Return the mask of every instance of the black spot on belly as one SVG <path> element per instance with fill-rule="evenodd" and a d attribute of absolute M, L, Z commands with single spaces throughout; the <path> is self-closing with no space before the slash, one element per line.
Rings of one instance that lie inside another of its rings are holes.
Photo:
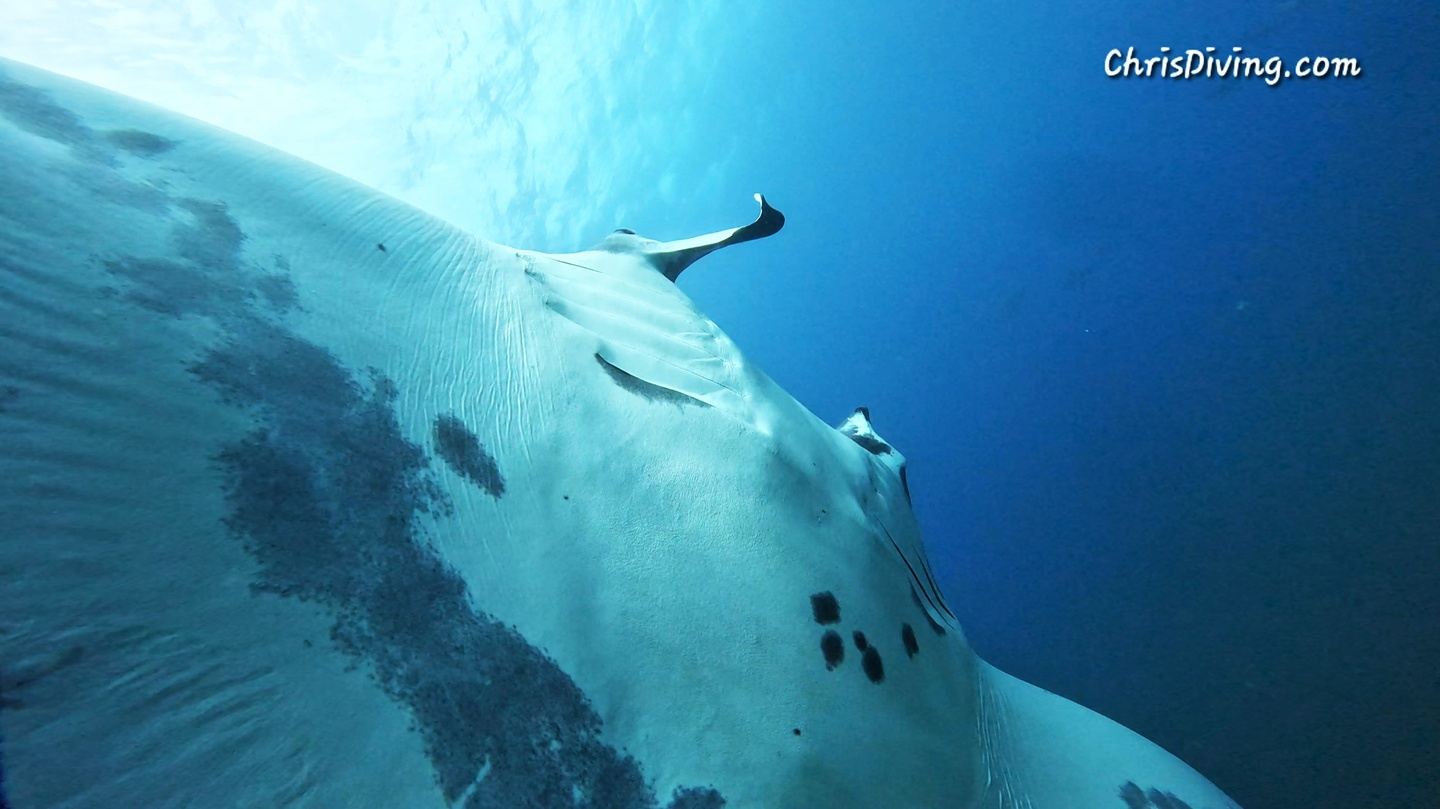
<path fill-rule="evenodd" d="M 496 463 L 473 433 L 455 415 L 439 415 L 435 420 L 433 432 L 436 449 L 441 458 L 458 474 L 474 483 L 496 499 L 502 496 L 505 490 L 505 485 Z"/>
<path fill-rule="evenodd" d="M 607 361 L 598 353 L 594 355 L 597 362 L 617 386 L 648 401 L 666 403 L 680 407 L 697 405 L 703 407 L 710 407 L 708 403 L 678 391 L 648 382 L 629 373 Z"/>
<path fill-rule="evenodd" d="M 833 670 L 844 660 L 844 645 L 843 640 L 838 633 L 833 630 L 828 630 L 822 636 L 820 645 L 828 671 Z"/>
<path fill-rule="evenodd" d="M 802 732 L 800 728 L 797 727 L 792 729 L 793 736 L 801 736 Z"/>
<path fill-rule="evenodd" d="M 818 623 L 822 625 L 834 624 L 840 621 L 840 609 L 838 601 L 832 593 L 827 591 L 814 594 L 810 597 L 814 619 Z"/>
<path fill-rule="evenodd" d="M 1118 795 L 1126 805 L 1126 809 L 1193 809 L 1190 805 L 1172 793 L 1152 788 L 1144 790 L 1133 782 L 1127 782 L 1119 788 Z"/>
<path fill-rule="evenodd" d="M 879 653 L 874 646 L 866 646 L 862 658 L 862 666 L 867 677 L 873 683 L 881 683 L 884 678 L 883 662 Z"/>
<path fill-rule="evenodd" d="M 103 134 L 106 140 L 123 150 L 139 157 L 148 158 L 170 151 L 176 146 L 176 142 L 158 135 L 146 131 L 130 129 L 108 131 Z"/>
<path fill-rule="evenodd" d="M 918 641 L 911 625 L 907 623 L 904 623 L 901 631 L 903 644 L 908 656 L 912 658 L 918 653 L 919 649 Z"/>
<path fill-rule="evenodd" d="M 869 644 L 867 639 L 863 632 L 856 630 L 852 635 L 854 643 L 857 649 L 863 652 L 869 648 Z"/>

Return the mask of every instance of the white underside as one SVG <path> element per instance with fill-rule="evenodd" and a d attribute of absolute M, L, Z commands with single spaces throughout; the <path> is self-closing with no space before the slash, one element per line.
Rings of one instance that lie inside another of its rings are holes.
<path fill-rule="evenodd" d="M 374 368 L 396 384 L 399 427 L 409 441 L 428 448 L 436 416 L 454 414 L 485 442 L 506 480 L 498 499 L 436 461 L 432 470 L 454 509 L 420 519 L 426 541 L 464 581 L 475 608 L 515 627 L 574 679 L 603 719 L 605 741 L 634 755 L 663 804 L 678 785 L 714 785 L 734 806 L 1125 807 L 1116 790 L 1126 781 L 1174 792 L 1196 809 L 1231 807 L 1221 793 L 1168 754 L 1104 718 L 980 664 L 957 629 L 936 636 L 915 603 L 911 568 L 923 557 L 918 531 L 889 469 L 785 395 L 667 280 L 654 283 L 616 253 L 552 257 L 489 245 L 361 187 L 196 124 L 7 63 L 0 69 L 48 92 L 93 128 L 140 128 L 180 142 L 172 154 L 105 167 L 83 163 L 63 146 L 0 120 L 0 181 L 0 250 L 0 386 L 19 391 L 0 411 L 0 685 L 19 705 L 0 710 L 0 750 L 13 806 L 444 806 L 410 715 L 328 640 L 332 616 L 320 605 L 251 590 L 257 566 L 229 533 L 217 451 L 254 427 L 187 369 L 223 336 L 212 318 L 141 313 L 116 294 L 98 256 L 165 254 L 178 213 L 161 215 L 101 200 L 94 179 L 163 186 L 168 196 L 222 201 L 245 230 L 244 259 L 268 267 L 284 255 L 300 306 L 282 317 L 287 328 L 354 369 Z M 808 596 L 826 590 L 840 598 L 847 661 L 827 671 Z M 639 379 L 709 406 L 649 400 L 616 383 L 595 355 Z M 862 629 L 885 655 L 885 682 L 868 682 L 849 635 Z M 903 622 L 919 633 L 920 654 L 907 658 L 899 642 Z"/>

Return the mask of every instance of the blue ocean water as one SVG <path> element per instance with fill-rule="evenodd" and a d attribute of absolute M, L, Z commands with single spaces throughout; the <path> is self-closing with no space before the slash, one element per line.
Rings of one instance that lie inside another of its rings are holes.
<path fill-rule="evenodd" d="M 1440 310 L 1439 13 L 1424 4 L 1286 3 L 941 5 L 840 14 L 794 9 L 768 21 L 722 91 L 744 159 L 733 191 L 761 185 L 791 216 L 784 237 L 746 254 L 723 255 L 690 282 L 691 293 L 786 387 L 819 413 L 836 419 L 860 402 L 872 406 L 878 429 L 910 457 L 910 480 L 934 562 L 977 650 L 1000 666 L 1117 719 L 1180 755 L 1248 807 L 1422 806 L 1440 801 L 1440 496 Z M 1352 81 L 1107 80 L 1102 55 L 1133 45 L 1141 52 L 1239 44 L 1250 54 L 1356 56 L 1365 73 Z M 750 102 L 763 110 L 752 129 L 736 110 Z"/>
<path fill-rule="evenodd" d="M 1165 8 L 1111 2 L 1061 10 L 1047 4 L 859 6 L 797 3 L 742 14 L 708 4 L 619 5 L 566 35 L 601 56 L 557 80 L 546 69 L 570 58 L 564 50 L 498 51 L 454 46 L 383 61 L 346 51 L 356 73 L 329 74 L 340 40 L 441 41 L 442 25 L 392 15 L 374 32 L 334 27 L 335 13 L 308 27 L 284 28 L 290 61 L 263 49 L 223 63 L 235 76 L 277 76 L 314 95 L 263 99 L 243 86 L 198 87 L 191 99 L 240 99 L 231 108 L 184 109 L 237 128 L 266 102 L 287 112 L 257 134 L 500 239 L 555 251 L 585 246 L 614 225 L 669 239 L 738 223 L 750 216 L 749 193 L 763 190 L 789 217 L 780 237 L 717 254 L 684 276 L 684 289 L 793 395 L 832 422 L 866 403 L 882 434 L 910 457 L 910 483 L 942 582 L 978 651 L 1000 667 L 1113 717 L 1180 755 L 1248 807 L 1429 806 L 1440 792 L 1437 756 L 1440 576 L 1440 384 L 1440 178 L 1436 158 L 1438 14 L 1426 5 L 1288 1 Z M 1133 45 L 1142 53 L 1211 45 L 1289 59 L 1311 54 L 1358 57 L 1365 75 L 1350 81 L 1116 80 L 1103 76 L 1104 53 Z M 109 64 L 111 85 L 167 104 L 163 88 L 200 81 L 201 69 L 146 74 L 139 41 Z M 195 13 L 184 33 L 199 44 L 176 63 L 196 67 L 236 26 L 278 40 L 282 25 Z M 339 103 L 376 114 L 343 131 L 301 102 L 333 100 L 339 87 L 355 94 Z M 560 23 L 517 17 L 507 23 L 527 42 Z M 500 74 L 514 82 L 480 93 L 461 78 Z M 416 101 L 385 106 L 391 86 L 418 87 Z M 484 127 L 456 128 L 476 107 L 489 111 Z M 480 37 L 460 26 L 444 42 Z"/>

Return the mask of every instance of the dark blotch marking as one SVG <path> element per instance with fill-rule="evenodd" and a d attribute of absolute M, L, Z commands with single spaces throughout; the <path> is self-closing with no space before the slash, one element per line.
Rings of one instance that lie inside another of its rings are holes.
<path fill-rule="evenodd" d="M 435 418 L 433 433 L 436 450 L 442 459 L 458 474 L 474 483 L 493 497 L 498 498 L 504 494 L 505 484 L 495 461 L 478 439 L 459 418 L 453 415 L 443 414 Z"/>
<path fill-rule="evenodd" d="M 69 147 L 76 158 L 104 166 L 116 166 L 114 146 L 100 137 L 73 112 L 55 102 L 49 93 L 29 85 L 9 80 L 0 70 L 0 115 L 23 131 Z M 128 183 L 115 175 L 89 177 L 88 168 L 78 172 L 65 171 L 76 181 L 101 197 L 127 204 L 127 200 L 144 209 L 150 207 L 134 183 Z"/>
<path fill-rule="evenodd" d="M 107 271 L 130 282 L 129 288 L 124 291 L 124 299 L 151 311 L 175 317 L 190 314 L 218 316 L 244 302 L 245 292 L 230 279 L 218 280 L 206 277 L 204 269 L 191 263 L 161 258 L 126 257 L 103 263 Z"/>
<path fill-rule="evenodd" d="M 179 200 L 178 205 L 192 215 L 195 223 L 193 227 L 179 229 L 175 234 L 176 250 L 185 258 L 208 269 L 232 271 L 238 269 L 242 247 L 246 237 L 236 221 L 231 217 L 224 202 L 188 199 Z"/>
<path fill-rule="evenodd" d="M 173 226 L 171 249 L 156 256 L 104 256 L 119 292 L 138 304 L 136 317 L 186 315 L 211 319 L 220 336 L 189 370 L 253 420 L 253 428 L 220 447 L 214 458 L 223 483 L 227 529 L 255 562 L 252 589 L 259 596 L 307 601 L 332 617 L 329 641 L 412 718 L 412 727 L 432 766 L 439 790 L 452 805 L 468 794 L 466 808 L 574 806 L 577 794 L 590 806 L 652 809 L 664 803 L 632 757 L 603 743 L 601 719 L 583 692 L 556 663 L 514 630 L 474 607 L 464 579 L 428 544 L 420 526 L 425 517 L 451 508 L 426 449 L 403 434 L 395 412 L 396 386 L 382 375 L 347 369 L 325 348 L 291 333 L 275 321 L 275 309 L 294 299 L 283 260 L 274 262 L 281 279 L 242 261 L 247 236 L 223 202 L 173 198 L 155 187 L 157 203 L 140 209 Z M 0 116 L 21 130 L 72 148 L 68 178 L 104 199 L 105 183 L 129 195 L 116 172 L 96 170 L 96 160 L 113 166 L 124 145 L 98 134 L 40 90 L 7 80 L 0 69 Z M 693 809 L 724 806 L 719 792 L 706 787 L 675 790 L 669 805 Z M 143 139 L 121 137 L 133 147 L 148 148 Z M 475 532 L 504 530 L 499 526 L 476 525 Z"/>
<path fill-rule="evenodd" d="M 104 133 L 105 139 L 119 148 L 134 155 L 145 158 L 149 158 L 162 154 L 171 150 L 177 145 L 175 141 L 146 131 L 130 129 L 108 131 Z"/>
<path fill-rule="evenodd" d="M 884 670 L 881 656 L 874 646 L 867 646 L 862 656 L 862 666 L 867 677 L 872 683 L 881 683 L 884 679 Z"/>
<path fill-rule="evenodd" d="M 91 145 L 94 133 L 71 111 L 55 103 L 47 92 L 0 77 L 0 114 L 17 127 L 34 135 L 73 147 L 87 147 Z"/>
<path fill-rule="evenodd" d="M 919 651 L 918 641 L 912 627 L 909 623 L 903 623 L 901 632 L 902 641 L 908 657 L 913 658 Z"/>
<path fill-rule="evenodd" d="M 887 454 L 893 451 L 893 448 L 885 442 L 870 436 L 850 433 L 846 433 L 851 440 L 871 453 L 876 455 Z"/>
<path fill-rule="evenodd" d="M 619 387 L 648 401 L 669 403 L 681 407 L 694 405 L 709 407 L 708 403 L 691 397 L 683 393 L 645 381 L 610 363 L 597 353 L 593 356 L 607 374 Z"/>
<path fill-rule="evenodd" d="M 1126 805 L 1127 809 L 1193 809 L 1190 805 L 1172 793 L 1153 788 L 1144 790 L 1133 782 L 1127 782 L 1118 789 L 1118 795 Z"/>
<path fill-rule="evenodd" d="M 278 274 L 267 274 L 259 277 L 253 282 L 256 290 L 269 305 L 277 312 L 284 312 L 296 307 L 298 303 L 298 294 L 294 285 L 288 275 Z"/>
<path fill-rule="evenodd" d="M 213 386 L 227 403 L 249 410 L 257 426 L 217 453 L 229 513 L 225 523 L 258 564 L 253 591 L 320 604 L 333 616 L 330 638 L 335 647 L 368 669 L 380 689 L 409 710 L 442 792 L 452 804 L 469 791 L 467 806 L 545 807 L 570 804 L 577 792 L 593 805 L 653 809 L 659 803 L 634 759 L 600 741 L 601 721 L 585 695 L 557 664 L 513 629 L 474 609 L 464 580 L 432 551 L 417 525 L 422 515 L 449 511 L 449 502 L 433 476 L 431 458 L 401 432 L 394 410 L 397 387 L 377 372 L 354 374 L 324 348 L 294 335 L 269 319 L 259 295 L 238 294 L 239 252 L 245 236 L 220 203 L 187 204 L 195 219 L 175 236 L 181 260 L 128 258 L 111 267 L 132 280 L 132 296 L 158 310 L 213 317 L 227 335 L 190 368 L 196 378 Z M 717 805 L 714 790 L 692 790 L 676 795 L 689 806 Z M 462 445 L 456 457 L 473 472 L 481 468 L 478 455 L 467 455 Z M 186 301 L 163 302 L 176 283 L 185 283 Z"/>
<path fill-rule="evenodd" d="M 0 70 L 0 115 L 21 130 L 68 147 L 71 155 L 79 162 L 58 162 L 50 168 L 57 180 L 72 182 L 80 192 L 93 195 L 94 199 L 157 215 L 169 214 L 171 200 L 159 184 L 132 180 L 111 169 L 119 164 L 117 158 L 122 151 L 151 157 L 175 144 L 151 133 L 134 130 L 122 130 L 97 133 L 72 111 L 56 103 L 48 92 L 5 78 L 4 70 Z"/>
<path fill-rule="evenodd" d="M 859 651 L 864 652 L 870 647 L 867 639 L 863 632 L 857 630 L 853 632 L 852 636 L 855 646 Z"/>
<path fill-rule="evenodd" d="M 721 809 L 726 805 L 726 801 L 718 791 L 710 787 L 699 788 L 695 787 L 676 789 L 673 795 L 668 809 Z M 599 806 L 604 805 L 587 802 L 586 805 Z"/>
<path fill-rule="evenodd" d="M 246 237 L 224 203 L 182 198 L 175 204 L 190 214 L 189 221 L 177 222 L 170 239 L 179 258 L 127 256 L 103 262 L 108 272 L 129 282 L 122 294 L 127 300 L 149 310 L 171 316 L 198 315 L 224 319 L 252 316 L 252 302 L 261 301 L 274 312 L 282 313 L 298 307 L 298 294 L 288 274 L 289 264 L 282 256 L 274 257 L 278 272 L 267 272 L 243 262 L 242 253 Z"/>
<path fill-rule="evenodd" d="M 844 643 L 840 635 L 835 630 L 827 630 L 822 636 L 820 644 L 827 670 L 833 670 L 844 661 Z"/>
<path fill-rule="evenodd" d="M 818 624 L 826 625 L 840 622 L 840 609 L 838 601 L 830 591 L 824 591 L 810 596 L 811 605 L 814 619 Z"/>
<path fill-rule="evenodd" d="M 1146 791 L 1147 796 L 1155 809 L 1191 809 L 1190 805 L 1173 794 L 1169 792 L 1162 792 L 1154 788 L 1152 788 Z"/>
<path fill-rule="evenodd" d="M 801 736 L 802 732 L 800 728 L 792 728 L 792 732 L 794 736 Z"/>
<path fill-rule="evenodd" d="M 386 246 L 382 243 L 377 243 L 376 247 L 378 251 L 383 252 L 388 252 Z"/>
<path fill-rule="evenodd" d="M 12 385 L 7 385 L 0 388 L 0 413 L 5 413 L 14 402 L 20 398 L 20 389 Z"/>
<path fill-rule="evenodd" d="M 275 311 L 295 303 L 286 260 L 275 257 L 277 275 L 242 262 L 246 235 L 222 202 L 168 198 L 156 214 L 176 223 L 170 253 L 151 258 L 127 256 L 105 263 L 130 301 L 159 314 L 209 317 L 223 335 L 189 370 L 254 419 L 254 429 L 223 446 L 215 457 L 224 485 L 228 529 L 256 563 L 253 592 L 315 603 L 333 616 L 329 642 L 370 674 L 377 687 L 410 713 L 440 790 L 452 805 L 469 792 L 466 808 L 571 806 L 578 794 L 591 806 L 654 808 L 661 804 L 635 759 L 601 741 L 602 721 L 583 692 L 556 663 L 512 628 L 473 607 L 465 581 L 436 554 L 418 527 L 424 515 L 451 509 L 426 450 L 403 435 L 395 413 L 396 386 L 377 372 L 353 373 L 324 348 L 290 333 L 274 320 Z M 64 109 L 46 105 L 45 95 L 0 80 L 0 114 L 57 141 L 112 149 Z M 725 803 L 711 787 L 676 790 L 670 806 L 704 809 Z"/>
<path fill-rule="evenodd" d="M 919 596 L 912 585 L 911 590 L 912 600 L 934 633 L 938 636 L 945 636 L 946 630 L 932 618 L 930 614 L 925 608 Z"/>
<path fill-rule="evenodd" d="M 324 349 L 271 324 L 254 319 L 234 325 L 230 338 L 191 368 L 196 377 L 216 387 L 228 402 L 251 409 L 258 427 L 218 453 L 230 513 L 226 524 L 260 566 L 254 590 L 323 605 L 335 618 L 330 637 L 337 648 L 367 665 L 383 691 L 410 710 L 444 796 L 453 803 L 473 787 L 466 807 L 542 807 L 570 805 L 577 790 L 593 806 L 654 807 L 657 802 L 636 761 L 600 741 L 601 721 L 584 694 L 557 664 L 511 628 L 472 608 L 465 581 L 433 552 L 416 526 L 420 515 L 448 510 L 448 501 L 433 478 L 425 451 L 402 435 L 394 410 L 396 387 L 376 372 L 357 378 Z M 677 791 L 673 806 L 721 806 L 713 789 Z M 474 781 L 487 764 L 490 772 L 478 785 Z"/>

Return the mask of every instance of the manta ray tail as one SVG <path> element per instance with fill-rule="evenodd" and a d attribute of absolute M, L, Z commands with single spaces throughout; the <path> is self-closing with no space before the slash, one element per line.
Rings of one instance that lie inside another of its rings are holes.
<path fill-rule="evenodd" d="M 659 243 L 648 249 L 647 254 L 660 272 L 673 282 L 688 267 L 696 261 L 714 251 L 730 245 L 771 236 L 783 227 L 786 218 L 781 212 L 769 205 L 762 194 L 757 193 L 753 196 L 760 206 L 760 212 L 755 221 L 747 225 L 681 240 Z"/>

